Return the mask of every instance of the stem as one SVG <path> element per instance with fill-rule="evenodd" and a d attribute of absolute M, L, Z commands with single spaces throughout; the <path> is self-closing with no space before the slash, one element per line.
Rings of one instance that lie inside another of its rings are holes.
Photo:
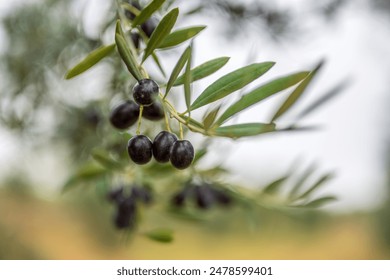
<path fill-rule="evenodd" d="M 180 136 L 180 140 L 183 140 L 184 136 L 183 130 L 182 123 L 179 122 L 179 128 Z"/>
<path fill-rule="evenodd" d="M 142 120 L 143 108 L 145 106 L 141 105 L 140 108 L 138 120 L 138 123 L 136 133 L 138 135 L 140 135 L 140 129 Z"/>
<path fill-rule="evenodd" d="M 168 132 L 171 132 L 171 128 L 170 128 L 168 116 L 166 111 L 166 107 L 164 106 L 163 105 L 164 111 L 165 124 Z"/>

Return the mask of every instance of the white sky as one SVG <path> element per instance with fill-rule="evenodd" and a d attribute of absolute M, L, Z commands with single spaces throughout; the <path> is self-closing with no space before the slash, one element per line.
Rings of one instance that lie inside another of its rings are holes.
<path fill-rule="evenodd" d="M 352 1 L 348 9 L 344 9 L 338 20 L 325 25 L 318 20 L 308 18 L 304 26 L 306 30 L 297 41 L 270 44 L 267 36 L 248 37 L 246 42 L 228 42 L 218 35 L 219 29 L 223 23 L 218 21 L 205 23 L 210 26 L 196 40 L 195 65 L 212 58 L 225 55 L 233 57 L 221 74 L 235 69 L 247 63 L 248 55 L 254 47 L 257 52 L 257 61 L 275 60 L 277 64 L 261 81 L 266 81 L 273 77 L 312 67 L 319 59 L 324 57 L 328 60 L 326 66 L 302 103 L 303 106 L 315 98 L 317 94 L 322 94 L 346 77 L 352 78 L 352 84 L 345 92 L 319 111 L 305 118 L 304 124 L 321 124 L 325 128 L 319 132 L 295 134 L 271 135 L 238 141 L 220 140 L 214 148 L 216 158 L 220 158 L 229 149 L 232 153 L 222 161 L 235 172 L 230 180 L 243 182 L 253 187 L 282 175 L 300 158 L 299 171 L 315 161 L 319 165 L 319 172 L 333 171 L 337 172 L 337 177 L 323 189 L 323 192 L 337 195 L 341 199 L 331 207 L 338 210 L 362 210 L 374 207 L 381 202 L 384 194 L 385 173 L 382 166 L 382 159 L 384 148 L 384 130 L 387 121 L 385 113 L 389 106 L 388 81 L 390 62 L 385 60 L 390 56 L 389 23 L 384 18 L 373 14 L 361 4 Z M 13 144 L 13 140 L 2 132 L 0 139 L 0 174 L 5 173 L 10 166 L 9 162 L 19 150 Z M 238 122 L 249 122 L 265 120 L 271 115 L 275 105 L 282 99 L 274 98 L 268 101 L 273 106 L 257 106 L 239 117 Z M 59 185 L 66 174 L 51 178 L 44 171 L 46 166 L 61 165 L 47 154 L 39 172 L 34 172 L 37 182 L 48 185 Z M 303 1 L 278 1 L 280 7 L 287 3 L 299 10 Z M 217 76 L 213 76 L 195 87 L 199 92 Z M 83 23 L 91 28 L 98 19 L 88 16 Z M 0 1 L 0 14 L 8 9 L 10 1 Z M 194 19 L 180 24 L 204 24 L 203 19 Z M 299 111 L 299 107 L 280 121 L 286 121 Z M 96 4 L 90 7 L 97 7 L 105 0 L 90 0 Z M 86 14 L 97 14 L 91 10 Z"/>

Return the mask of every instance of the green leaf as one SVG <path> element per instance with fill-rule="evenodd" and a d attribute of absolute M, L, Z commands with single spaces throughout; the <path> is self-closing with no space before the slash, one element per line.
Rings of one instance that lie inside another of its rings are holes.
<path fill-rule="evenodd" d="M 297 87 L 288 97 L 285 101 L 279 108 L 273 117 L 271 121 L 273 122 L 291 108 L 303 94 L 306 90 L 315 76 L 322 67 L 325 61 L 321 61 L 316 67 Z"/>
<path fill-rule="evenodd" d="M 196 150 L 194 158 L 193 163 L 194 164 L 204 157 L 207 153 L 208 152 L 207 148 L 202 148 L 204 149 L 198 149 Z"/>
<path fill-rule="evenodd" d="M 207 27 L 205 26 L 196 26 L 187 28 L 177 30 L 168 35 L 164 40 L 159 46 L 160 49 L 173 47 L 178 45 L 195 36 Z"/>
<path fill-rule="evenodd" d="M 168 81 L 166 89 L 164 98 L 167 96 L 175 81 L 179 75 L 187 61 L 188 61 L 188 59 L 191 55 L 191 47 L 187 47 L 186 49 L 181 56 L 175 66 Z"/>
<path fill-rule="evenodd" d="M 121 164 L 117 161 L 111 158 L 111 156 L 106 151 L 102 150 L 97 150 L 97 149 L 93 151 L 92 152 L 91 154 L 94 159 L 95 160 L 104 167 L 108 169 L 119 169 L 123 168 L 122 164 Z"/>
<path fill-rule="evenodd" d="M 308 208 L 317 208 L 323 206 L 328 203 L 331 202 L 335 201 L 338 199 L 334 196 L 324 196 L 326 197 L 319 198 L 307 203 L 301 207 Z"/>
<path fill-rule="evenodd" d="M 274 131 L 275 129 L 275 124 L 253 123 L 244 123 L 246 124 L 242 124 L 220 127 L 216 128 L 213 134 L 217 136 L 227 137 L 232 138 L 238 138 L 242 137 L 253 136 L 265 133 Z"/>
<path fill-rule="evenodd" d="M 190 117 L 186 116 L 182 115 L 184 116 L 181 116 L 186 122 L 187 123 L 202 129 L 204 129 L 204 128 L 203 124 Z"/>
<path fill-rule="evenodd" d="M 191 82 L 197 81 L 214 73 L 224 66 L 229 60 L 231 58 L 227 57 L 221 57 L 206 62 L 198 66 L 191 70 L 191 75 L 192 77 Z M 176 81 L 174 85 L 174 86 L 178 86 L 183 84 L 184 82 L 184 75 L 181 75 Z"/>
<path fill-rule="evenodd" d="M 160 61 L 156 53 L 154 51 L 152 54 L 152 57 L 160 71 L 163 76 L 166 77 L 166 74 L 164 69 L 160 62 Z"/>
<path fill-rule="evenodd" d="M 67 72 L 65 79 L 70 79 L 84 72 L 96 64 L 101 60 L 107 56 L 114 50 L 116 45 L 112 44 L 107 46 L 102 46 L 97 49 L 93 51 L 88 55 L 79 63 Z"/>
<path fill-rule="evenodd" d="M 290 176 L 288 175 L 286 176 L 284 176 L 274 181 L 269 184 L 262 190 L 262 194 L 273 195 L 275 195 L 280 189 L 283 184 Z"/>
<path fill-rule="evenodd" d="M 194 110 L 208 104 L 225 97 L 235 91 L 242 88 L 258 78 L 264 74 L 274 66 L 275 62 L 265 62 L 263 63 L 257 63 L 241 68 L 230 73 L 220 78 L 205 89 L 200 95 L 193 103 L 189 109 Z"/>
<path fill-rule="evenodd" d="M 132 23 L 132 26 L 133 28 L 137 26 L 138 25 L 140 25 L 150 18 L 152 14 L 160 8 L 165 1 L 166 0 L 153 0 L 145 7 L 141 10 L 140 14 L 135 17 Z"/>
<path fill-rule="evenodd" d="M 164 16 L 152 34 L 148 43 L 145 49 L 144 54 L 142 61 L 143 62 L 146 60 L 161 43 L 167 36 L 169 34 L 176 22 L 179 12 L 178 8 L 172 9 L 169 13 Z"/>
<path fill-rule="evenodd" d="M 343 81 L 332 89 L 316 100 L 310 105 L 303 110 L 298 116 L 297 118 L 299 119 L 311 113 L 321 106 L 328 102 L 335 97 L 341 93 L 348 85 L 348 81 Z"/>
<path fill-rule="evenodd" d="M 314 174 L 313 173 L 316 169 L 316 165 L 310 165 L 302 175 L 303 176 L 300 176 L 298 180 L 294 185 L 291 190 L 289 194 L 289 198 L 292 199 L 294 198 L 299 191 L 303 186 L 306 181 L 310 175 Z"/>
<path fill-rule="evenodd" d="M 215 123 L 219 125 L 225 122 L 230 118 L 239 112 L 267 98 L 296 84 L 304 79 L 309 73 L 307 71 L 298 73 L 279 78 L 272 81 L 253 90 L 247 94 L 241 97 L 242 98 L 229 107 L 219 118 Z"/>
<path fill-rule="evenodd" d="M 306 191 L 297 197 L 296 200 L 303 199 L 307 197 L 320 187 L 325 183 L 332 179 L 335 176 L 331 173 L 329 173 L 324 175 L 314 184 Z"/>
<path fill-rule="evenodd" d="M 154 241 L 160 242 L 163 243 L 171 243 L 173 240 L 173 231 L 170 229 L 169 229 L 159 228 L 161 229 L 157 229 L 144 233 L 145 236 Z"/>
<path fill-rule="evenodd" d="M 218 108 L 215 108 L 206 114 L 206 115 L 203 120 L 203 124 L 206 131 L 207 130 L 212 127 L 213 124 L 220 109 L 220 106 L 216 107 Z"/>
<path fill-rule="evenodd" d="M 191 51 L 188 57 L 185 71 L 184 76 L 184 84 L 185 102 L 187 110 L 189 110 L 191 102 L 191 97 L 192 93 L 191 86 L 191 73 L 192 55 L 192 48 L 191 46 Z"/>
<path fill-rule="evenodd" d="M 119 30 L 120 31 L 115 33 L 115 39 L 119 53 L 122 59 L 126 65 L 129 71 L 137 81 L 138 81 L 144 78 L 139 69 L 137 61 L 127 44 L 124 38 L 121 34 L 123 32 L 120 26 L 120 22 L 118 20 L 117 22 L 117 30 Z"/>
<path fill-rule="evenodd" d="M 62 192 L 64 192 L 68 190 L 76 185 L 81 183 L 90 181 L 99 178 L 104 175 L 108 174 L 108 170 L 94 163 L 88 163 L 88 164 L 81 166 L 66 182 L 63 186 L 62 188 Z"/>

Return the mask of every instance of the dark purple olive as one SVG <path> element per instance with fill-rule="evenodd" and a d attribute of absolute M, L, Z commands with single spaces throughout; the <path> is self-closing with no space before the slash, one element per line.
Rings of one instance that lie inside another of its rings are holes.
<path fill-rule="evenodd" d="M 170 160 L 173 166 L 177 168 L 178 169 L 184 169 L 190 166 L 194 158 L 194 149 L 191 143 L 187 140 L 177 140 L 172 146 L 170 156 Z"/>
<path fill-rule="evenodd" d="M 151 18 L 147 20 L 147 21 L 142 24 L 141 23 L 141 28 L 146 35 L 147 37 L 151 37 L 151 36 L 154 31 L 156 27 L 158 22 L 156 18 Z"/>
<path fill-rule="evenodd" d="M 142 187 L 135 185 L 134 185 L 131 190 L 131 197 L 135 199 L 135 200 L 139 200 L 145 204 L 150 204 L 152 201 L 152 195 L 150 189 L 149 189 L 146 187 Z"/>
<path fill-rule="evenodd" d="M 131 138 L 128 142 L 128 147 L 127 145 L 128 153 L 133 162 L 137 163 L 138 164 L 145 164 L 149 162 L 151 160 L 152 156 L 152 143 L 150 139 L 146 136 L 142 135 L 136 135 Z"/>
<path fill-rule="evenodd" d="M 121 129 L 125 129 L 129 127 L 134 124 L 137 120 L 139 115 L 139 106 L 133 102 L 131 101 L 127 101 L 123 103 L 122 103 L 117 106 L 111 111 L 109 119 L 112 125 L 116 128 Z"/>
<path fill-rule="evenodd" d="M 139 34 L 135 32 L 131 32 L 130 37 L 133 43 L 135 48 L 138 49 L 139 49 L 140 44 L 140 40 L 141 38 Z"/>
<path fill-rule="evenodd" d="M 163 119 L 164 117 L 164 111 L 163 107 L 160 102 L 155 101 L 152 105 L 145 107 L 144 107 L 142 116 L 146 119 L 153 121 L 157 121 Z"/>
<path fill-rule="evenodd" d="M 201 209 L 208 209 L 213 206 L 214 202 L 215 202 L 214 195 L 211 189 L 207 186 L 196 186 L 195 191 L 195 198 L 197 206 Z"/>
<path fill-rule="evenodd" d="M 114 222 L 117 228 L 121 229 L 128 228 L 133 228 L 135 224 L 136 212 L 136 207 L 134 199 L 130 197 L 129 197 L 119 202 L 116 214 L 114 218 Z"/>
<path fill-rule="evenodd" d="M 169 161 L 170 159 L 171 149 L 173 145 L 177 140 L 177 139 L 176 135 L 167 131 L 161 131 L 155 138 L 153 142 L 153 155 L 156 160 L 157 161 L 161 163 L 165 163 Z"/>
<path fill-rule="evenodd" d="M 156 98 L 157 98 L 159 91 L 159 87 L 156 82 L 150 79 L 142 79 L 134 86 L 133 91 L 133 97 L 135 101 L 138 105 L 148 106 L 152 105 Z"/>
<path fill-rule="evenodd" d="M 107 195 L 107 199 L 111 202 L 115 202 L 117 203 L 121 202 L 124 198 L 123 187 L 121 187 L 119 188 L 110 190 Z"/>

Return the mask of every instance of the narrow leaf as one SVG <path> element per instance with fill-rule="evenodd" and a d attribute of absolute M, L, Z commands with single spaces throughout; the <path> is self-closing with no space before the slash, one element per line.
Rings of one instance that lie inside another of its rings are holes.
<path fill-rule="evenodd" d="M 161 43 L 167 36 L 169 34 L 176 22 L 179 12 L 178 8 L 175 8 L 163 17 L 152 34 L 148 43 L 146 47 L 142 61 L 143 62 L 146 60 Z"/>
<path fill-rule="evenodd" d="M 215 108 L 206 114 L 206 115 L 203 120 L 203 124 L 206 131 L 207 130 L 212 127 L 213 124 L 220 109 L 220 106 L 216 107 L 218 108 Z"/>
<path fill-rule="evenodd" d="M 299 178 L 292 188 L 289 194 L 289 198 L 291 199 L 295 197 L 296 195 L 301 189 L 306 181 L 309 177 L 309 176 L 313 174 L 313 173 L 316 169 L 316 165 L 310 165 L 303 174 Z"/>
<path fill-rule="evenodd" d="M 188 40 L 189 39 L 194 37 L 199 33 L 207 27 L 205 26 L 196 26 L 187 28 L 177 30 L 168 35 L 164 40 L 159 46 L 160 49 L 173 47 L 178 45 Z"/>
<path fill-rule="evenodd" d="M 298 197 L 296 200 L 302 199 L 307 197 L 320 187 L 325 183 L 333 178 L 335 176 L 331 173 L 328 173 L 323 176 L 311 187 L 306 191 L 299 196 Z"/>
<path fill-rule="evenodd" d="M 66 182 L 63 186 L 62 188 L 62 192 L 64 192 L 68 190 L 78 184 L 92 180 L 96 179 L 108 173 L 108 170 L 96 164 L 94 164 L 88 163 L 88 164 L 81 166 Z"/>
<path fill-rule="evenodd" d="M 288 176 L 284 176 L 274 181 L 269 184 L 262 190 L 262 194 L 273 195 L 275 195 L 279 191 L 283 184 L 289 177 L 289 174 Z"/>
<path fill-rule="evenodd" d="M 163 243 L 169 243 L 173 241 L 173 231 L 169 229 L 157 229 L 144 233 L 145 236 L 154 241 L 160 242 Z"/>
<path fill-rule="evenodd" d="M 273 122 L 282 115 L 293 106 L 296 102 L 303 94 L 306 90 L 309 85 L 324 63 L 324 61 L 321 61 L 317 66 L 298 86 L 288 97 L 285 101 L 279 108 L 275 114 L 272 119 L 272 123 Z"/>
<path fill-rule="evenodd" d="M 191 73 L 192 55 L 192 48 L 191 51 L 188 57 L 185 71 L 184 76 L 184 85 L 185 101 L 187 110 L 189 110 L 191 102 L 191 97 L 192 93 L 191 86 L 191 77 L 192 79 Z"/>
<path fill-rule="evenodd" d="M 65 79 L 70 79 L 84 72 L 96 64 L 101 60 L 107 56 L 114 50 L 116 45 L 112 44 L 113 45 L 104 46 L 100 47 L 97 49 L 93 51 L 88 55 L 79 63 L 67 72 Z"/>
<path fill-rule="evenodd" d="M 138 25 L 140 25 L 150 18 L 152 14 L 160 8 L 165 1 L 166 0 L 153 0 L 145 7 L 141 10 L 140 14 L 135 17 L 132 23 L 132 26 L 133 28 L 137 26 Z"/>
<path fill-rule="evenodd" d="M 95 160 L 104 167 L 110 169 L 121 169 L 123 166 L 117 161 L 111 158 L 109 154 L 106 151 L 102 150 L 93 150 L 91 154 L 94 159 Z"/>
<path fill-rule="evenodd" d="M 336 197 L 332 196 L 327 196 L 325 197 L 321 197 L 323 198 L 316 199 L 302 206 L 302 207 L 307 208 L 317 208 L 323 206 L 328 203 L 331 202 L 336 201 L 337 199 Z"/>
<path fill-rule="evenodd" d="M 192 75 L 191 82 L 193 82 L 199 80 L 210 75 L 214 73 L 224 66 L 229 60 L 231 58 L 227 57 L 221 57 L 206 62 L 198 66 L 191 70 L 191 77 Z M 174 85 L 174 86 L 178 86 L 184 83 L 184 75 L 181 75 L 176 81 Z"/>
<path fill-rule="evenodd" d="M 120 33 L 124 34 L 120 26 L 120 22 L 118 20 L 117 25 L 117 31 L 115 35 L 115 39 L 118 50 L 120 55 L 122 59 L 126 65 L 129 71 L 137 81 L 141 80 L 143 77 L 138 67 L 138 64 L 133 54 L 127 44 L 125 39 L 124 38 Z"/>
<path fill-rule="evenodd" d="M 237 138 L 258 135 L 264 133 L 271 132 L 275 130 L 275 125 L 271 123 L 272 124 L 256 123 L 245 123 L 247 124 L 242 124 L 220 127 L 216 128 L 213 134 L 217 136 L 227 137 L 232 138 Z"/>
<path fill-rule="evenodd" d="M 208 150 L 205 148 L 201 149 L 198 149 L 196 150 L 194 158 L 193 163 L 194 164 L 204 157 L 207 153 Z"/>
<path fill-rule="evenodd" d="M 204 129 L 204 128 L 203 124 L 190 117 L 186 116 L 181 116 L 186 122 L 187 123 L 202 129 Z"/>
<path fill-rule="evenodd" d="M 332 89 L 316 100 L 310 105 L 303 110 L 298 116 L 297 118 L 299 119 L 310 114 L 311 113 L 321 106 L 328 102 L 335 97 L 341 93 L 348 85 L 348 81 L 344 81 L 337 85 Z"/>
<path fill-rule="evenodd" d="M 160 62 L 160 61 L 156 53 L 154 51 L 152 54 L 152 57 L 160 71 L 163 76 L 166 77 L 166 74 L 164 69 Z"/>
<path fill-rule="evenodd" d="M 168 81 L 165 93 L 165 97 L 166 97 L 173 85 L 175 81 L 179 75 L 191 54 L 191 47 L 187 47 L 186 49 L 181 56 L 175 66 Z"/>
<path fill-rule="evenodd" d="M 257 63 L 241 68 L 230 73 L 222 77 L 216 81 L 206 88 L 194 102 L 189 109 L 193 110 L 196 109 L 220 99 L 225 97 L 235 91 L 242 88 L 261 76 L 271 69 L 275 63 L 271 62 L 265 62 L 263 63 Z"/>
<path fill-rule="evenodd" d="M 239 112 L 246 109 L 259 102 L 296 84 L 304 79 L 309 73 L 307 71 L 298 73 L 279 78 L 257 88 L 245 95 L 239 100 L 228 108 L 220 117 L 216 122 L 216 124 L 221 124 L 225 122 L 230 118 Z"/>

